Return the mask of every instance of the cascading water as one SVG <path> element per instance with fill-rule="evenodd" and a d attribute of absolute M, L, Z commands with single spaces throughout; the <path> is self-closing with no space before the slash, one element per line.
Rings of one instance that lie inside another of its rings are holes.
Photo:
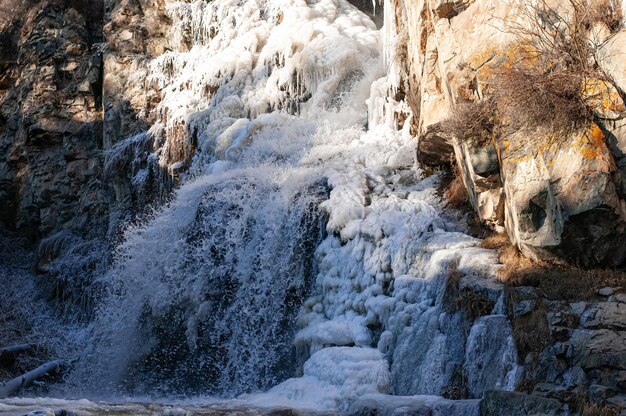
<path fill-rule="evenodd" d="M 413 160 L 414 146 L 406 131 L 394 131 L 389 120 L 397 104 L 384 100 L 385 88 L 397 88 L 394 75 L 384 79 L 380 35 L 370 19 L 343 0 L 250 0 L 169 2 L 168 10 L 173 22 L 172 51 L 153 60 L 146 75 L 150 85 L 157 86 L 163 96 L 155 110 L 157 122 L 141 140 L 151 136 L 160 147 L 153 159 L 170 168 L 190 165 L 170 203 L 156 210 L 143 225 L 127 228 L 122 243 L 115 250 L 112 268 L 97 279 L 103 290 L 79 360 L 64 387 L 63 395 L 112 397 L 121 394 L 148 394 L 158 396 L 213 394 L 226 398 L 271 389 L 243 397 L 251 403 L 291 405 L 342 411 L 367 394 L 441 394 L 459 373 L 469 382 L 469 397 L 477 397 L 487 388 L 511 389 L 520 374 L 499 290 L 486 289 L 487 316 L 469 318 L 448 304 L 451 289 L 445 278 L 452 267 L 478 282 L 493 274 L 494 252 L 478 248 L 478 241 L 464 234 L 456 222 L 444 216 L 435 189 L 439 177 L 423 179 Z M 370 113 L 369 132 L 366 100 L 369 96 Z"/>
<path fill-rule="evenodd" d="M 162 212 L 146 227 L 132 232 L 118 249 L 116 265 L 104 278 L 107 291 L 104 303 L 94 324 L 95 348 L 87 359 L 89 376 L 102 386 L 102 380 L 108 380 L 136 394 L 150 392 L 164 395 L 214 392 L 227 397 L 249 390 L 265 389 L 294 374 L 298 359 L 292 343 L 295 319 L 304 298 L 309 294 L 315 271 L 313 252 L 323 235 L 323 217 L 317 208 L 326 191 L 318 176 L 298 177 L 268 167 L 231 171 L 202 178 L 182 188 L 173 204 Z"/>
<path fill-rule="evenodd" d="M 198 147 L 190 172 L 172 203 L 158 211 L 146 225 L 127 231 L 122 244 L 115 251 L 112 269 L 97 280 L 104 289 L 95 321 L 90 325 L 92 342 L 71 380 L 89 390 L 97 386 L 99 391 L 165 395 L 203 393 L 234 396 L 244 392 L 264 390 L 297 373 L 306 356 L 293 345 L 296 323 L 302 304 L 311 293 L 317 270 L 314 253 L 325 233 L 326 214 L 320 210 L 321 202 L 329 196 L 324 172 L 331 163 L 341 163 L 341 152 L 359 134 L 366 118 L 365 101 L 372 78 L 379 76 L 378 35 L 372 22 L 346 2 L 324 0 L 316 3 L 268 1 L 237 2 L 227 1 L 214 2 L 172 3 L 168 8 L 173 19 L 173 42 L 179 44 L 178 51 L 165 54 L 152 64 L 147 78 L 165 92 L 157 110 L 161 122 L 148 133 L 165 142 L 159 152 L 162 163 L 175 161 L 190 144 Z M 117 160 L 124 145 L 117 145 L 107 160 Z M 176 128 L 184 125 L 183 132 L 194 132 L 196 143 L 188 143 L 189 136 Z M 295 111 L 303 116 L 298 118 L 286 114 Z M 212 93 L 203 96 L 209 85 Z M 129 146 L 139 139 L 129 138 Z M 268 109 L 280 110 L 262 115 Z"/>

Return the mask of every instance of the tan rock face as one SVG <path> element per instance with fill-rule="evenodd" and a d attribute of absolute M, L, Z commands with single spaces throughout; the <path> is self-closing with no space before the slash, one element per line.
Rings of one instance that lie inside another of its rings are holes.
<path fill-rule="evenodd" d="M 559 134 L 529 129 L 496 131 L 492 140 L 496 145 L 468 143 L 453 139 L 455 154 L 472 205 L 482 220 L 497 230 L 506 230 L 514 243 L 528 255 L 535 258 L 557 258 L 587 266 L 600 265 L 615 266 L 623 264 L 626 259 L 624 248 L 626 217 L 623 212 L 626 171 L 626 128 L 619 117 L 623 112 L 623 96 L 608 83 L 590 78 L 583 86 L 589 105 L 605 118 L 600 124 L 574 133 Z M 407 3 L 392 3 L 407 35 L 408 62 L 404 82 L 418 137 L 418 161 L 437 161 L 432 149 L 438 149 L 442 134 L 433 135 L 434 126 L 453 116 L 460 102 L 476 102 L 489 98 L 501 72 L 519 57 L 513 45 L 521 41 L 516 29 L 527 26 L 525 3 L 513 0 L 500 2 L 481 0 L 462 2 L 425 0 Z M 623 62 L 626 46 L 624 31 L 614 34 L 605 26 L 598 24 L 589 30 L 590 42 L 598 46 L 599 63 L 623 91 L 626 80 Z M 568 13 L 568 2 L 551 1 L 550 6 Z"/>
<path fill-rule="evenodd" d="M 506 198 L 506 226 L 511 238 L 527 255 L 537 258 L 548 258 L 556 256 L 587 266 L 599 264 L 618 266 L 624 262 L 624 218 L 623 205 L 618 194 L 614 180 L 616 168 L 612 155 L 604 143 L 604 135 L 597 125 L 589 131 L 558 138 L 558 143 L 541 145 L 527 139 L 523 133 L 514 134 L 500 146 L 501 168 Z M 538 132 L 539 136 L 547 134 Z"/>

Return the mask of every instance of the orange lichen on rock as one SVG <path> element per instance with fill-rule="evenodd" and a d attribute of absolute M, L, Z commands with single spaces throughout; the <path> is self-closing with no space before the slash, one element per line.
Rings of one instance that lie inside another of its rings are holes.
<path fill-rule="evenodd" d="M 624 103 L 616 89 L 607 81 L 595 78 L 586 79 L 582 87 L 582 96 L 590 108 L 602 114 L 605 114 L 609 112 L 622 112 L 626 110 Z"/>
<path fill-rule="evenodd" d="M 586 159 L 597 160 L 608 159 L 607 150 L 604 140 L 605 140 L 604 134 L 598 125 L 594 123 L 589 130 L 584 133 L 579 139 L 574 142 L 572 146 L 577 151 Z"/>

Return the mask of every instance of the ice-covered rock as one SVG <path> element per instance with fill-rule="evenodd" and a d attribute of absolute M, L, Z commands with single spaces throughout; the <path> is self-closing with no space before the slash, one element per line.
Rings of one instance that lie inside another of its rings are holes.
<path fill-rule="evenodd" d="M 288 380 L 274 387 L 268 391 L 269 392 L 242 397 L 253 404 L 264 406 L 284 405 L 299 408 L 308 408 L 324 410 L 347 411 L 351 403 L 368 394 L 385 393 L 390 392 L 390 379 L 387 361 L 382 353 L 375 349 L 369 348 L 347 347 L 335 347 L 324 349 L 313 354 L 304 366 L 304 373 L 302 377 Z"/>

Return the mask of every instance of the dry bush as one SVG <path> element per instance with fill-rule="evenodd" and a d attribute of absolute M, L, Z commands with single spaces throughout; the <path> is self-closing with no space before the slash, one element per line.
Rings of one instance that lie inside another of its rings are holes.
<path fill-rule="evenodd" d="M 486 98 L 476 102 L 459 102 L 450 119 L 443 123 L 444 129 L 462 141 L 480 145 L 497 138 L 497 134 L 506 127 L 531 131 L 541 128 L 558 134 L 551 137 L 557 137 L 588 127 L 596 118 L 603 118 L 602 114 L 594 112 L 596 108 L 590 100 L 597 100 L 597 97 L 589 97 L 584 88 L 592 82 L 604 82 L 617 90 L 622 100 L 626 101 L 626 93 L 619 88 L 611 77 L 598 66 L 595 57 L 597 46 L 588 40 L 590 31 L 595 22 L 602 22 L 614 30 L 621 28 L 622 17 L 614 0 L 602 0 L 591 2 L 584 0 L 569 0 L 564 7 L 554 8 L 545 0 L 530 2 L 518 0 L 520 21 L 505 21 L 505 26 L 517 39 L 515 47 L 507 53 L 506 63 L 495 70 L 494 77 L 485 90 Z"/>
<path fill-rule="evenodd" d="M 510 237 L 505 233 L 493 233 L 482 240 L 480 247 L 488 249 L 497 250 L 501 250 L 511 246 Z"/>
<path fill-rule="evenodd" d="M 581 95 L 585 77 L 579 72 L 565 69 L 533 67 L 528 67 L 523 63 L 519 63 L 509 68 L 502 69 L 493 85 L 493 93 L 498 106 L 500 116 L 515 129 L 527 129 L 532 130 L 541 127 L 553 132 L 560 132 L 569 133 L 588 126 L 593 116 Z"/>
<path fill-rule="evenodd" d="M 480 293 L 468 288 L 460 289 L 460 283 L 464 276 L 457 268 L 457 264 L 449 265 L 447 279 L 445 284 L 444 295 L 444 301 L 446 310 L 451 313 L 461 311 L 468 320 L 472 321 L 482 316 L 488 315 L 494 309 L 494 303 L 490 298 Z"/>
<path fill-rule="evenodd" d="M 445 191 L 444 196 L 445 199 L 451 207 L 460 208 L 466 205 L 469 201 L 469 197 L 461 176 L 457 174 L 454 178 L 449 185 L 448 189 Z"/>
<path fill-rule="evenodd" d="M 483 145 L 492 141 L 494 137 L 494 130 L 496 122 L 496 102 L 491 99 L 476 101 L 465 101 L 459 102 L 455 108 L 451 117 L 442 123 L 442 129 L 452 134 L 460 141 L 469 143 L 473 145 Z"/>
<path fill-rule="evenodd" d="M 591 3 L 589 6 L 587 19 L 590 24 L 597 23 L 604 23 L 613 33 L 618 31 L 622 28 L 623 20 L 622 9 L 616 0 L 599 0 Z"/>
<path fill-rule="evenodd" d="M 483 316 L 489 315 L 494 308 L 494 304 L 492 300 L 486 296 L 471 289 L 463 289 L 458 292 L 457 296 L 454 300 L 454 304 L 453 309 L 463 311 L 466 317 L 471 321 Z"/>
<path fill-rule="evenodd" d="M 538 288 L 548 299 L 559 300 L 581 300 L 593 298 L 602 287 L 626 287 L 626 273 L 617 271 L 600 269 L 586 270 L 558 265 L 535 264 L 528 267 L 517 268 L 513 266 L 505 265 L 506 273 L 506 283 L 515 286 L 530 286 Z"/>
<path fill-rule="evenodd" d="M 511 319 L 513 336 L 520 361 L 524 362 L 528 353 L 536 356 L 542 352 L 551 342 L 551 329 L 547 317 L 546 305 L 542 300 L 538 299 L 529 312 L 517 316 L 514 312 L 514 307 L 527 299 L 523 292 L 512 290 L 510 286 L 506 286 L 505 291 L 507 302 L 508 314 Z"/>
<path fill-rule="evenodd" d="M 13 62 L 17 60 L 17 38 L 23 23 L 24 18 L 28 9 L 38 3 L 38 0 L 0 0 L 0 63 L 4 62 Z"/>
<path fill-rule="evenodd" d="M 503 282 L 513 284 L 519 280 L 518 277 L 520 272 L 534 269 L 538 265 L 523 255 L 518 249 L 518 248 L 509 242 L 509 244 L 504 245 L 499 250 L 499 261 L 503 266 L 498 273 L 498 278 Z"/>
<path fill-rule="evenodd" d="M 536 2 L 519 1 L 522 22 L 508 22 L 507 27 L 518 39 L 514 61 L 502 68 L 494 87 L 500 109 L 506 111 L 514 127 L 548 127 L 557 132 L 564 130 L 575 130 L 598 118 L 603 118 L 602 114 L 594 112 L 594 107 L 588 95 L 585 86 L 599 81 L 612 86 L 619 94 L 622 100 L 626 101 L 626 93 L 620 89 L 612 77 L 601 69 L 596 60 L 597 45 L 590 41 L 590 31 L 596 22 L 602 22 L 617 29 L 621 27 L 622 17 L 614 0 L 570 0 L 559 7 L 551 7 L 547 0 Z"/>
<path fill-rule="evenodd" d="M 509 286 L 530 286 L 538 289 L 550 300 L 579 300 L 590 299 L 597 295 L 598 290 L 605 287 L 626 287 L 626 273 L 621 271 L 602 269 L 585 270 L 580 268 L 547 262 L 534 262 L 526 257 L 513 245 L 505 239 L 505 235 L 496 235 L 485 240 L 480 246 L 499 250 L 499 261 L 503 266 L 498 273 L 498 278 Z"/>

